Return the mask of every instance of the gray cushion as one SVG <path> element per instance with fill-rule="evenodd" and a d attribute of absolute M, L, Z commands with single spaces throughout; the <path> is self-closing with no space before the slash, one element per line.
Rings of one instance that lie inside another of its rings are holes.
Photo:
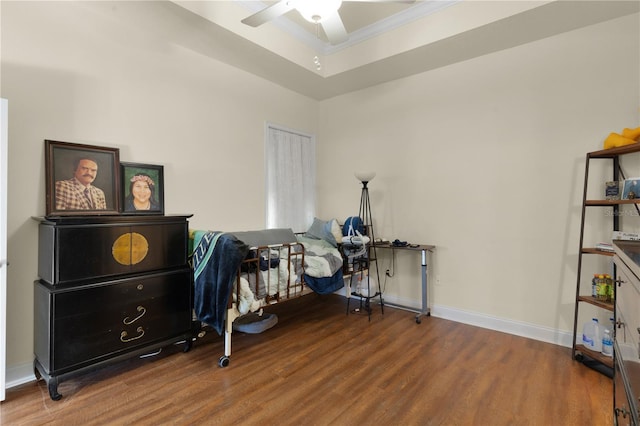
<path fill-rule="evenodd" d="M 274 229 L 270 229 L 254 231 L 231 232 L 236 238 L 251 247 L 256 247 L 289 243 L 296 243 L 297 241 L 295 234 L 290 228 L 278 228 Z"/>
<path fill-rule="evenodd" d="M 233 329 L 237 331 L 252 334 L 257 334 L 269 329 L 276 325 L 278 321 L 277 315 L 268 313 L 265 313 L 261 316 L 256 313 L 250 313 L 236 319 L 233 324 Z"/>

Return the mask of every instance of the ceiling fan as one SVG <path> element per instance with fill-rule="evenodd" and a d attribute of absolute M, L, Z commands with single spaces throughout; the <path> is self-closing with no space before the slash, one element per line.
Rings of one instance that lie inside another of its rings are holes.
<path fill-rule="evenodd" d="M 244 19 L 240 22 L 253 27 L 257 27 L 290 11 L 295 9 L 308 21 L 322 27 L 330 43 L 334 45 L 344 42 L 348 40 L 348 34 L 338 11 L 342 4 L 342 0 L 281 0 Z M 349 0 L 353 1 L 383 2 L 388 0 Z M 403 3 L 414 3 L 416 0 L 409 0 L 399 2 Z"/>

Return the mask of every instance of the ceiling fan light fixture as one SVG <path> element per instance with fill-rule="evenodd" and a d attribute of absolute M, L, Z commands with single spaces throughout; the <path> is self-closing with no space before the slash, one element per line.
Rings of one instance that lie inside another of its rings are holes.
<path fill-rule="evenodd" d="M 296 0 L 292 4 L 295 8 L 307 21 L 314 23 L 320 23 L 334 13 L 338 11 L 342 4 L 342 0 Z"/>

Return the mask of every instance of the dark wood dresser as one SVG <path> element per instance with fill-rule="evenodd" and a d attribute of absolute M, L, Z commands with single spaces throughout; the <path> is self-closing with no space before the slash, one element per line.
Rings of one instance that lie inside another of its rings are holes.
<path fill-rule="evenodd" d="M 615 334 L 614 359 L 614 419 L 616 425 L 639 425 L 639 407 L 638 400 L 640 393 L 640 241 L 614 241 L 616 274 L 615 305 L 616 303 L 615 316 L 616 321 Z"/>
<path fill-rule="evenodd" d="M 73 375 L 85 373 L 113 362 L 155 351 L 164 346 L 183 341 L 185 352 L 191 348 L 192 298 L 192 274 L 188 262 L 188 216 L 159 216 L 84 216 L 39 218 L 39 249 L 38 276 L 34 291 L 34 325 L 35 371 L 46 380 L 50 397 L 55 401 L 62 397 L 57 390 L 59 382 Z"/>

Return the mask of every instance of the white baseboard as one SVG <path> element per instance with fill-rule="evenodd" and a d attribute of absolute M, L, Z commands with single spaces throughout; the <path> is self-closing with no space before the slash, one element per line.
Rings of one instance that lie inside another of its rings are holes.
<path fill-rule="evenodd" d="M 36 380 L 34 369 L 34 365 L 32 361 L 31 363 L 26 363 L 13 366 L 8 366 L 6 372 L 6 381 L 5 386 L 7 389 L 31 382 Z"/>
<path fill-rule="evenodd" d="M 533 339 L 566 347 L 572 347 L 572 333 L 538 325 L 496 317 L 476 312 L 466 311 L 441 305 L 432 305 L 430 308 L 430 314 L 435 317 L 441 318 L 488 329 Z M 390 296 L 384 296 L 385 303 L 392 307 L 397 306 L 416 312 L 421 312 L 420 302 L 412 299 L 406 299 Z"/>

